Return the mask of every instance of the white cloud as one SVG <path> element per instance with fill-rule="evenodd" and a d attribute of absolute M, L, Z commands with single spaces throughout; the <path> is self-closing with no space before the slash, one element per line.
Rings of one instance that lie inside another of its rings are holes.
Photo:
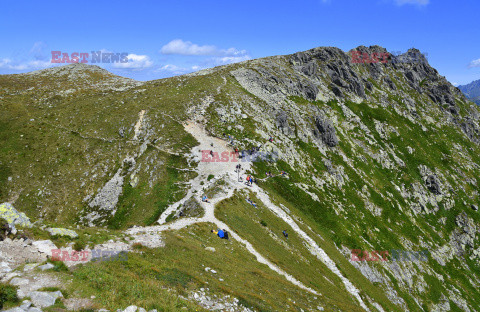
<path fill-rule="evenodd" d="M 248 54 L 246 50 L 239 50 L 235 48 L 224 49 L 220 49 L 213 45 L 198 45 L 193 43 L 189 41 L 184 41 L 180 39 L 176 39 L 171 41 L 162 47 L 160 51 L 163 54 L 185 55 L 208 56 L 240 56 Z"/>
<path fill-rule="evenodd" d="M 475 60 L 471 61 L 468 67 L 470 68 L 479 67 L 480 67 L 480 59 Z"/>
<path fill-rule="evenodd" d="M 180 39 L 176 39 L 171 41 L 162 47 L 160 51 L 163 54 L 167 54 L 190 55 L 212 55 L 216 53 L 217 47 L 210 45 L 206 45 L 200 46 L 189 41 L 184 41 Z"/>
<path fill-rule="evenodd" d="M 196 65 L 189 67 L 183 67 L 172 64 L 167 64 L 157 69 L 156 72 L 160 72 L 169 74 L 174 75 L 180 75 L 203 69 L 203 67 Z"/>
<path fill-rule="evenodd" d="M 402 6 L 400 5 L 411 4 L 420 6 L 424 6 L 429 4 L 429 0 L 395 0 L 396 4 Z"/>
<path fill-rule="evenodd" d="M 12 61 L 11 59 L 7 58 L 2 58 L 4 59 L 0 59 L 0 69 L 17 70 L 15 71 L 33 70 L 42 69 L 55 66 L 57 64 L 52 64 L 50 61 L 36 60 L 25 62 Z"/>
<path fill-rule="evenodd" d="M 151 61 L 150 57 L 146 55 L 128 54 L 128 62 L 126 63 L 115 63 L 112 65 L 114 68 L 127 69 L 138 70 L 142 70 L 148 68 L 149 68 L 153 65 L 153 61 Z"/>
<path fill-rule="evenodd" d="M 249 60 L 252 58 L 248 55 L 244 55 L 242 56 L 227 56 L 223 57 L 215 58 L 215 63 L 218 65 L 223 65 L 227 64 L 240 62 L 248 60 Z"/>

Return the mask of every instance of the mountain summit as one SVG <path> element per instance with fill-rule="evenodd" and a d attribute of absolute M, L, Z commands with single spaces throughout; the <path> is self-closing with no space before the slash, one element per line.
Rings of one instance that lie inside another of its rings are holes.
<path fill-rule="evenodd" d="M 458 86 L 458 87 L 466 96 L 468 98 L 474 102 L 478 105 L 480 105 L 480 80 L 476 80 L 468 84 Z"/>

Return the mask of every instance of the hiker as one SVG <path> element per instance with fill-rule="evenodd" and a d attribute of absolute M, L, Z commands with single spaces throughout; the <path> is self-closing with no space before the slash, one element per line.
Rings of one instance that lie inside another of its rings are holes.
<path fill-rule="evenodd" d="M 256 208 L 257 208 L 257 204 L 254 202 L 249 198 L 247 198 L 247 202 Z"/>
<path fill-rule="evenodd" d="M 210 153 L 210 154 L 213 158 L 214 155 L 213 150 L 211 150 Z"/>
<path fill-rule="evenodd" d="M 225 236 L 225 235 L 224 231 L 219 229 L 217 232 L 217 236 L 220 238 L 224 238 Z"/>
<path fill-rule="evenodd" d="M 287 234 L 286 230 L 285 230 L 282 232 L 285 238 L 288 239 L 288 232 Z"/>
<path fill-rule="evenodd" d="M 203 195 L 202 200 L 202 202 L 207 202 L 208 203 L 209 202 L 207 196 L 205 195 Z"/>
<path fill-rule="evenodd" d="M 282 176 L 286 176 L 288 174 L 286 172 L 282 170 L 281 173 Z"/>
<path fill-rule="evenodd" d="M 270 143 L 273 143 L 273 137 L 270 137 L 269 140 Z"/>

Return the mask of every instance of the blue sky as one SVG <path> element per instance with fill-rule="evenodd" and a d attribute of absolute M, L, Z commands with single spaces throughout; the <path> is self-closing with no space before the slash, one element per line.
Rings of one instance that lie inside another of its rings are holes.
<path fill-rule="evenodd" d="M 227 63 L 280 54 L 287 54 L 320 46 L 335 46 L 347 51 L 360 45 L 380 45 L 391 51 L 405 51 L 414 46 L 426 54 L 430 64 L 454 84 L 464 84 L 480 78 L 480 24 L 478 20 L 480 1 L 416 0 L 365 0 L 235 1 L 151 1 L 147 0 L 127 1 L 33 1 L 3 0 L 0 12 L 0 31 L 2 43 L 0 47 L 0 74 L 20 73 L 59 65 L 51 63 L 51 50 L 66 53 L 98 51 L 129 54 L 129 63 L 103 63 L 99 65 L 116 74 L 142 80 L 158 79 Z"/>

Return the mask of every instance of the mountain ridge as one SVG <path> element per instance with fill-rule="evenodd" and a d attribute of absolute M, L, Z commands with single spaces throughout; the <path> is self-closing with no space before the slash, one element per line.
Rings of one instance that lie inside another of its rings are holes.
<path fill-rule="evenodd" d="M 171 288 L 188 298 L 206 285 L 219 296 L 231 295 L 241 299 L 242 307 L 254 310 L 274 310 L 411 311 L 452 310 L 475 311 L 479 305 L 478 292 L 480 251 L 478 240 L 480 228 L 478 182 L 480 171 L 480 110 L 412 49 L 399 56 L 391 55 L 387 62 L 352 63 L 352 54 L 333 47 L 320 47 L 309 50 L 226 65 L 186 75 L 144 82 L 127 81 L 102 75 L 62 81 L 55 79 L 65 68 L 45 70 L 42 75 L 0 76 L 0 96 L 5 113 L 0 118 L 2 145 L 0 165 L 0 202 L 9 202 L 40 225 L 76 228 L 79 238 L 70 240 L 49 237 L 62 246 L 79 242 L 95 246 L 106 235 L 113 246 L 142 241 L 127 263 L 132 271 L 121 264 L 89 264 L 62 274 L 82 286 L 79 296 L 97 294 L 97 308 L 125 308 L 127 303 L 161 309 L 144 294 L 141 300 L 122 290 L 123 284 L 137 290 L 139 285 Z M 402 250 L 409 254 L 427 249 L 428 260 L 355 261 L 351 250 L 376 251 Z M 241 174 L 219 156 L 236 148 L 245 156 Z M 232 240 L 224 244 L 209 231 L 224 224 L 232 233 Z M 380 46 L 358 47 L 354 50 L 369 56 L 388 52 Z M 250 175 L 257 177 L 257 185 L 239 184 L 238 177 Z M 218 153 L 218 162 L 202 162 L 209 149 Z M 217 255 L 228 259 L 228 265 L 244 273 L 241 277 L 216 259 Z M 151 242 L 161 241 L 163 246 L 148 248 L 144 236 L 152 235 Z M 89 71 L 88 66 L 69 65 L 67 71 Z M 110 281 L 104 289 L 95 288 L 100 278 Z M 301 290 L 300 284 L 322 295 Z M 204 193 L 212 203 L 200 201 Z M 281 233 L 287 228 L 288 240 Z"/>

